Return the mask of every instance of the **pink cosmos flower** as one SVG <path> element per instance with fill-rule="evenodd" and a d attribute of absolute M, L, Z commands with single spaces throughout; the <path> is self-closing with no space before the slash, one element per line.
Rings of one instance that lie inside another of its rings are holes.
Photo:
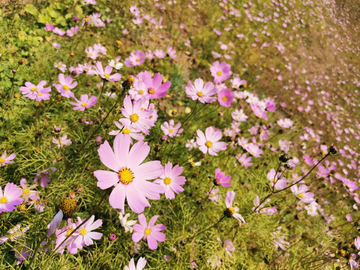
<path fill-rule="evenodd" d="M 61 95 L 68 98 L 73 97 L 73 93 L 70 90 L 75 88 L 76 87 L 78 83 L 77 82 L 73 82 L 73 78 L 70 75 L 65 78 L 64 73 L 63 75 L 62 73 L 58 75 L 58 79 L 60 84 L 56 84 L 54 83 L 53 85 Z"/>
<path fill-rule="evenodd" d="M 254 103 L 250 103 L 250 106 L 253 111 L 254 115 L 261 119 L 267 119 L 267 114 L 264 109 L 259 106 L 259 105 Z"/>
<path fill-rule="evenodd" d="M 236 89 L 239 89 L 239 87 L 246 84 L 247 82 L 246 80 L 242 80 L 239 78 L 235 78 L 229 81 L 232 83 L 232 87 Z"/>
<path fill-rule="evenodd" d="M 20 239 L 26 238 L 25 237 L 25 233 L 29 228 L 28 226 L 21 229 L 21 225 L 19 224 L 17 225 L 11 229 L 6 232 L 8 233 L 4 236 L 0 237 L 0 244 L 2 244 L 8 240 L 9 238 L 11 242 L 18 241 Z"/>
<path fill-rule="evenodd" d="M 198 146 L 194 139 L 190 139 L 192 140 L 187 140 L 187 143 L 186 141 L 185 147 L 186 147 L 190 150 L 194 149 L 192 148 L 197 148 Z"/>
<path fill-rule="evenodd" d="M 231 180 L 231 176 L 227 175 L 226 176 L 224 172 L 221 172 L 220 168 L 217 168 L 215 171 L 215 179 L 214 183 L 216 183 L 216 185 L 221 185 L 225 187 L 228 187 L 233 183 L 229 182 Z"/>
<path fill-rule="evenodd" d="M 219 84 L 221 83 L 230 77 L 232 73 L 230 70 L 231 69 L 231 65 L 224 62 L 223 61 L 220 65 L 219 61 L 215 61 L 210 68 L 211 74 L 214 78 L 215 83 Z"/>
<path fill-rule="evenodd" d="M 167 47 L 167 52 L 170 57 L 174 59 L 177 57 L 176 54 L 176 50 L 175 49 L 173 50 L 174 49 L 170 46 Z"/>
<path fill-rule="evenodd" d="M 239 221 L 239 225 L 241 225 L 241 222 L 245 223 L 245 221 L 241 215 L 242 214 L 236 213 L 239 211 L 238 207 L 232 207 L 232 204 L 235 196 L 235 192 L 233 191 L 228 191 L 226 194 L 226 198 L 225 203 L 227 208 L 226 212 L 230 215 L 232 216 Z"/>
<path fill-rule="evenodd" d="M 219 188 L 213 188 L 206 194 L 210 196 L 208 198 L 215 203 L 218 203 L 218 199 L 222 196 L 216 193 L 220 192 L 219 191 Z"/>
<path fill-rule="evenodd" d="M 136 101 L 140 99 L 142 100 L 147 99 L 149 99 L 149 95 L 148 90 L 144 82 L 142 81 L 137 81 L 133 83 L 133 89 L 132 87 L 129 91 L 129 95 L 130 94 L 132 99 Z"/>
<path fill-rule="evenodd" d="M 161 58 L 165 58 L 166 54 L 163 50 L 159 49 L 158 49 L 154 51 L 154 55 L 157 57 L 163 59 Z"/>
<path fill-rule="evenodd" d="M 59 69 L 61 72 L 65 72 L 67 70 L 66 65 L 61 62 L 56 63 L 55 61 L 54 66 L 54 67 Z"/>
<path fill-rule="evenodd" d="M 135 264 L 134 258 L 131 259 L 129 263 L 129 266 L 125 266 L 125 270 L 141 270 L 146 266 L 147 260 L 146 262 L 145 258 L 140 257 L 138 261 L 136 267 Z"/>
<path fill-rule="evenodd" d="M 150 148 L 147 143 L 140 141 L 136 143 L 130 149 L 130 137 L 123 134 L 119 134 L 115 137 L 114 144 L 114 153 L 107 141 L 102 144 L 98 151 L 101 160 L 104 165 L 115 172 L 100 170 L 95 171 L 94 174 L 98 180 L 97 186 L 102 189 L 106 189 L 115 186 L 110 195 L 109 200 L 110 205 L 114 208 L 119 209 L 124 213 L 124 203 L 126 198 L 131 210 L 137 213 L 143 212 L 145 207 L 150 205 L 147 198 L 155 200 L 160 199 L 160 193 L 164 193 L 164 188 L 147 180 L 158 178 L 163 172 L 163 168 L 160 161 L 151 161 L 141 164 L 149 154 Z"/>
<path fill-rule="evenodd" d="M 70 102 L 70 104 L 76 106 L 72 109 L 75 110 L 84 111 L 86 107 L 87 108 L 90 108 L 95 105 L 97 101 L 97 97 L 95 96 L 94 95 L 89 98 L 89 96 L 85 94 L 83 96 L 82 94 L 80 100 L 79 100 L 74 97 L 73 97 L 76 102 Z"/>
<path fill-rule="evenodd" d="M 58 35 L 63 36 L 65 33 L 66 32 L 62 30 L 57 27 L 56 26 L 53 30 L 53 34 L 54 33 Z"/>
<path fill-rule="evenodd" d="M 164 133 L 166 136 L 173 137 L 177 137 L 181 136 L 179 134 L 183 132 L 183 129 L 180 129 L 181 123 L 177 123 L 176 126 L 173 119 L 172 118 L 169 122 L 170 123 L 166 122 L 165 121 L 163 125 L 161 125 L 161 129 Z"/>
<path fill-rule="evenodd" d="M 71 140 L 72 139 L 67 139 L 67 135 L 63 135 L 62 137 L 59 137 L 59 139 L 55 139 L 53 136 L 52 142 L 56 144 L 57 144 L 58 148 L 62 148 L 65 145 L 70 145 L 72 143 Z"/>
<path fill-rule="evenodd" d="M 89 220 L 81 226 L 78 230 L 77 237 L 73 243 L 79 247 L 82 246 L 88 246 L 93 244 L 93 239 L 96 240 L 102 239 L 101 238 L 103 234 L 98 232 L 93 232 L 93 229 L 94 230 L 101 226 L 103 222 L 102 220 L 96 220 L 94 223 L 95 215 L 91 216 Z M 83 219 L 82 221 L 80 217 L 78 217 L 78 224 L 80 224 L 84 221 Z"/>
<path fill-rule="evenodd" d="M 98 58 L 99 52 L 100 51 L 93 49 L 95 48 L 89 47 L 88 46 L 85 50 L 85 53 L 86 51 L 88 57 L 94 60 L 96 60 L 97 56 Z"/>
<path fill-rule="evenodd" d="M 171 81 L 166 81 L 165 83 L 161 84 L 163 80 L 163 75 L 159 74 L 161 73 L 156 73 L 152 79 L 151 76 L 150 72 L 146 71 L 145 71 L 142 76 L 143 81 L 145 84 L 148 90 L 149 95 L 149 99 L 161 98 L 165 97 L 171 85 Z"/>
<path fill-rule="evenodd" d="M 11 161 L 17 156 L 15 155 L 17 154 L 13 153 L 7 157 L 6 158 L 6 154 L 7 156 L 6 149 L 0 158 L 0 166 L 2 167 L 6 165 L 4 164 L 13 164 L 14 162 L 15 161 Z"/>
<path fill-rule="evenodd" d="M 154 55 L 151 50 L 147 50 L 149 51 L 145 53 L 145 57 L 149 59 L 150 60 L 152 60 L 154 57 Z"/>
<path fill-rule="evenodd" d="M 153 122 L 149 119 L 148 120 L 149 116 L 153 113 L 151 111 L 146 109 L 142 109 L 143 102 L 140 100 L 136 101 L 132 103 L 130 96 L 126 96 L 124 100 L 124 108 L 120 109 L 122 113 L 126 118 L 130 120 L 133 127 L 138 130 L 143 132 L 148 135 L 149 133 L 149 128 L 153 126 Z"/>
<path fill-rule="evenodd" d="M 27 97 L 33 100 L 36 99 L 43 94 L 42 91 L 43 89 L 47 90 L 44 92 L 48 92 L 51 91 L 51 87 L 44 88 L 47 82 L 46 81 L 42 81 L 36 86 L 30 82 L 26 82 L 25 85 L 25 87 L 23 86 L 19 88 L 19 89 L 25 97 Z M 41 93 L 40 95 L 38 94 Z"/>
<path fill-rule="evenodd" d="M 253 163 L 251 163 L 251 157 L 247 157 L 247 154 L 245 153 L 241 155 L 239 154 L 238 154 L 235 156 L 236 158 L 245 169 L 249 168 L 248 167 L 253 165 Z"/>
<path fill-rule="evenodd" d="M 209 82 L 207 82 L 204 87 L 204 81 L 199 78 L 194 80 L 194 85 L 193 85 L 190 80 L 185 88 L 186 92 L 188 96 L 192 98 L 192 100 L 198 100 L 202 103 L 210 103 L 216 99 L 212 96 L 216 94 L 216 88 L 215 88 L 213 83 Z"/>
<path fill-rule="evenodd" d="M 157 215 L 153 216 L 148 225 L 144 214 L 140 214 L 138 218 L 140 224 L 135 224 L 134 227 L 134 233 L 132 236 L 132 240 L 136 243 L 137 243 L 142 239 L 147 240 L 148 245 L 151 250 L 156 250 L 158 246 L 158 242 L 164 242 L 166 237 L 165 233 L 160 232 L 166 229 L 166 227 L 162 224 L 154 225 L 156 221 L 159 216 Z"/>
<path fill-rule="evenodd" d="M 222 89 L 218 94 L 218 100 L 221 106 L 228 107 L 230 107 L 232 102 L 233 102 L 234 96 L 231 90 L 227 89 Z"/>
<path fill-rule="evenodd" d="M 121 74 L 117 73 L 110 75 L 113 69 L 111 66 L 106 66 L 105 71 L 104 70 L 102 66 L 101 62 L 97 62 L 95 68 L 97 72 L 103 79 L 114 82 L 117 81 L 121 80 Z"/>
<path fill-rule="evenodd" d="M 36 184 L 34 184 L 30 186 L 28 186 L 27 182 L 28 181 L 24 178 L 20 180 L 20 184 L 22 188 L 22 194 L 23 202 L 26 203 L 31 199 L 32 201 L 39 200 L 40 198 L 38 195 L 41 193 L 33 189 L 38 185 Z"/>
<path fill-rule="evenodd" d="M 217 156 L 217 154 L 216 153 L 227 148 L 227 143 L 223 142 L 219 142 L 219 141 L 222 137 L 222 135 L 221 131 L 217 130 L 217 131 L 212 127 L 207 127 L 205 131 L 205 136 L 204 134 L 201 130 L 197 130 L 197 135 L 198 135 L 197 139 L 196 137 L 200 152 L 201 150 L 205 155 L 208 151 L 210 155 Z"/>
<path fill-rule="evenodd" d="M 46 187 L 51 180 L 49 176 L 49 174 L 50 174 L 56 170 L 56 168 L 54 167 L 48 167 L 43 170 L 39 171 L 36 175 L 34 179 L 34 182 L 37 182 L 40 178 L 40 184 L 42 187 Z"/>
<path fill-rule="evenodd" d="M 245 149 L 247 148 L 248 141 L 249 140 L 243 137 L 240 138 L 238 138 L 238 145 Z"/>
<path fill-rule="evenodd" d="M 61 44 L 56 43 L 52 43 L 52 45 L 55 49 L 59 49 L 61 46 Z"/>
<path fill-rule="evenodd" d="M 354 244 L 357 249 L 360 250 L 360 237 L 358 237 L 354 239 Z"/>
<path fill-rule="evenodd" d="M 263 152 L 263 150 L 259 148 L 259 146 L 253 143 L 249 143 L 246 145 L 246 149 L 252 156 L 260 158 Z"/>
<path fill-rule="evenodd" d="M 358 188 L 355 181 L 352 181 L 346 178 L 343 178 L 342 181 L 344 185 L 348 188 L 349 188 L 350 192 L 352 192 L 358 189 Z"/>
<path fill-rule="evenodd" d="M 270 185 L 276 189 L 283 189 L 287 186 L 287 182 L 283 177 L 282 178 L 280 173 L 276 173 L 275 169 L 272 169 L 268 172 L 267 177 L 270 181 Z"/>
<path fill-rule="evenodd" d="M 131 123 L 131 121 L 132 120 L 123 118 L 124 119 L 120 119 L 119 122 L 114 121 L 115 125 L 120 129 L 118 130 L 109 132 L 109 135 L 117 136 L 120 132 L 123 134 L 129 135 L 133 140 L 134 139 L 138 141 L 142 141 L 144 140 L 144 136 L 140 133 L 141 131 L 134 128 Z M 131 141 L 132 144 L 132 139 Z"/>
<path fill-rule="evenodd" d="M 248 116 L 246 116 L 243 110 L 244 109 L 238 110 L 236 109 L 235 111 L 231 113 L 231 115 L 234 120 L 238 122 L 243 122 L 247 120 Z"/>
<path fill-rule="evenodd" d="M 55 249 L 57 249 L 59 246 L 71 232 L 75 230 L 75 228 L 81 223 L 72 223 L 72 221 L 70 217 L 68 220 L 68 225 L 60 230 L 56 230 L 56 236 L 57 236 Z M 75 254 L 79 251 L 77 250 L 83 246 L 78 247 L 75 243 L 74 241 L 77 239 L 78 233 L 73 233 L 69 239 L 68 238 L 57 251 L 58 253 L 63 254 L 63 253 L 65 249 L 65 246 L 70 253 L 71 254 Z"/>
<path fill-rule="evenodd" d="M 280 236 L 280 232 L 275 232 L 271 233 L 271 234 L 274 240 L 273 241 L 273 242 L 278 249 L 279 246 L 282 250 L 286 250 L 285 246 L 284 248 L 285 243 L 286 245 L 290 245 L 290 243 L 286 241 L 285 241 L 283 236 Z"/>
<path fill-rule="evenodd" d="M 107 53 L 107 49 L 103 46 L 102 47 L 101 43 L 97 43 L 99 44 L 94 44 L 94 50 L 98 51 L 98 52 L 103 54 L 104 55 L 108 54 Z"/>
<path fill-rule="evenodd" d="M 16 185 L 12 183 L 7 183 L 5 187 L 3 192 L 1 186 L 0 189 L 0 213 L 5 212 L 9 212 L 15 210 L 17 205 L 20 205 L 23 201 L 22 197 L 21 199 L 22 194 L 22 190 Z"/>
<path fill-rule="evenodd" d="M 356 260 L 356 254 L 352 253 L 349 258 L 349 260 L 350 268 L 353 269 L 353 268 L 357 269 L 359 265 L 358 264 L 355 260 Z"/>
<path fill-rule="evenodd" d="M 76 35 L 78 33 L 79 27 L 77 26 L 73 27 L 70 28 L 70 29 L 66 31 L 66 34 L 71 37 L 72 36 Z"/>
<path fill-rule="evenodd" d="M 300 187 L 299 187 L 296 185 L 295 185 L 290 188 L 294 195 L 296 196 L 302 201 L 306 203 L 310 203 L 315 201 L 315 199 L 313 199 L 314 195 L 314 194 L 310 192 L 306 192 L 308 189 L 309 188 L 305 185 L 300 185 Z"/>
<path fill-rule="evenodd" d="M 168 199 L 174 199 L 175 197 L 174 191 L 177 194 L 185 190 L 180 186 L 185 184 L 186 180 L 184 176 L 180 176 L 183 172 L 183 167 L 178 166 L 180 165 L 175 165 L 173 169 L 172 164 L 173 163 L 169 162 L 165 164 L 165 168 L 163 173 L 160 177 L 160 178 L 153 182 L 156 183 L 160 185 L 164 188 L 165 192 L 165 197 Z"/>
<path fill-rule="evenodd" d="M 229 256 L 232 256 L 231 253 L 232 252 L 236 251 L 235 250 L 235 248 L 233 244 L 230 240 L 225 240 L 224 244 L 224 248 L 225 250 Z"/>
<path fill-rule="evenodd" d="M 54 27 L 52 24 L 46 24 L 44 28 L 45 30 L 49 32 L 53 31 Z"/>
<path fill-rule="evenodd" d="M 126 66 L 131 67 L 138 66 L 142 64 L 145 60 L 145 56 L 144 52 L 140 50 L 136 50 L 135 52 L 131 52 L 131 53 L 128 59 L 127 57 L 124 62 Z"/>
<path fill-rule="evenodd" d="M 252 211 L 255 211 L 257 213 L 262 213 L 270 216 L 276 213 L 277 211 L 275 207 L 265 207 L 265 204 L 271 201 L 271 199 L 270 198 L 265 201 L 260 205 L 260 199 L 257 195 L 253 202 L 254 204 L 254 208 L 253 206 Z"/>
<path fill-rule="evenodd" d="M 284 119 L 281 119 L 277 121 L 278 125 L 282 127 L 283 128 L 290 128 L 294 124 L 292 120 L 288 118 Z"/>

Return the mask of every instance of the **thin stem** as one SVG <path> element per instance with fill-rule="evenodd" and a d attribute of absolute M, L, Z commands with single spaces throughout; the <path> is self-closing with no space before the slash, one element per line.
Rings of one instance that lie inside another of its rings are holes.
<path fill-rule="evenodd" d="M 299 180 L 292 184 L 288 186 L 283 189 L 276 191 L 272 191 L 272 193 L 271 193 L 264 198 L 254 210 L 254 212 L 258 209 L 260 205 L 265 202 L 268 198 L 275 194 L 279 193 L 290 188 L 303 180 L 319 165 L 322 161 L 330 155 L 330 153 L 329 153 L 321 159 L 318 163 L 311 168 L 308 173 Z"/>
<path fill-rule="evenodd" d="M 193 239 L 197 236 L 210 229 L 218 225 L 226 216 L 225 215 L 223 216 L 218 220 L 220 221 L 218 221 L 214 224 L 201 231 L 197 233 L 192 237 L 190 238 Z"/>
<path fill-rule="evenodd" d="M 98 111 L 99 111 L 101 104 L 101 100 L 104 88 L 105 88 L 105 85 L 107 81 L 105 80 L 103 80 L 103 87 L 102 87 L 98 101 L 99 105 L 98 106 Z"/>

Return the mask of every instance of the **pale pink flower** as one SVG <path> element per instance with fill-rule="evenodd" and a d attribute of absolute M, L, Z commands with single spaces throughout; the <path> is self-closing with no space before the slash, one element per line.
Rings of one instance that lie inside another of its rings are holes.
<path fill-rule="evenodd" d="M 213 95 L 217 94 L 216 93 L 216 88 L 215 88 L 213 83 L 209 82 L 207 82 L 204 87 L 204 81 L 199 78 L 194 80 L 194 85 L 193 85 L 190 80 L 185 88 L 186 92 L 188 96 L 194 100 L 198 100 L 202 103 L 210 103 L 216 99 Z"/>
<path fill-rule="evenodd" d="M 211 74 L 214 78 L 215 83 L 219 84 L 229 78 L 231 78 L 230 77 L 232 73 L 230 69 L 231 69 L 231 65 L 224 62 L 223 61 L 220 65 L 219 61 L 215 61 L 210 68 Z"/>
<path fill-rule="evenodd" d="M 140 141 L 135 143 L 130 150 L 130 136 L 123 134 L 119 134 L 115 137 L 114 144 L 114 152 L 107 141 L 102 144 L 98 151 L 100 159 L 104 165 L 113 171 L 98 170 L 93 173 L 98 180 L 97 186 L 102 189 L 106 189 L 115 186 L 110 195 L 109 200 L 110 205 L 114 208 L 119 209 L 124 213 L 125 206 L 124 204 L 126 198 L 130 209 L 136 213 L 142 213 L 145 207 L 150 205 L 147 198 L 155 200 L 160 199 L 160 193 L 164 193 L 164 188 L 147 180 L 158 178 L 163 172 L 163 168 L 160 161 L 151 161 L 141 164 L 149 154 L 150 148 L 147 143 Z"/>
<path fill-rule="evenodd" d="M 84 111 L 85 109 L 90 108 L 95 105 L 97 101 L 97 97 L 95 96 L 94 95 L 89 98 L 89 96 L 85 94 L 83 96 L 82 94 L 80 100 L 79 100 L 74 97 L 73 97 L 76 102 L 70 102 L 70 104 L 76 106 L 72 109 L 75 110 Z"/>
<path fill-rule="evenodd" d="M 57 62 L 59 63 L 54 63 L 54 67 L 59 69 L 60 71 L 65 72 L 67 70 L 66 65 L 61 62 Z"/>
<path fill-rule="evenodd" d="M 139 222 L 141 224 L 135 224 L 134 227 L 134 233 L 132 236 L 132 240 L 136 243 L 140 241 L 142 239 L 147 240 L 148 245 L 151 250 L 156 250 L 158 246 L 158 242 L 163 242 L 165 241 L 166 235 L 160 231 L 162 231 L 166 229 L 166 227 L 162 224 L 158 224 L 154 226 L 154 225 L 156 221 L 159 216 L 157 215 L 153 216 L 148 225 L 144 214 L 142 214 L 138 216 Z"/>
<path fill-rule="evenodd" d="M 197 143 L 199 146 L 200 151 L 202 151 L 205 155 L 208 151 L 210 155 L 218 156 L 217 155 L 216 153 L 227 148 L 227 143 L 223 142 L 219 142 L 219 141 L 222 137 L 222 135 L 221 131 L 217 130 L 217 131 L 212 127 L 207 127 L 205 131 L 205 135 L 201 130 L 197 130 L 197 135 L 199 136 L 195 139 L 197 139 Z"/>
<path fill-rule="evenodd" d="M 88 57 L 94 60 L 96 60 L 97 56 L 98 58 L 99 51 L 98 51 L 91 47 L 87 47 L 85 50 L 85 53 L 86 51 Z"/>
<path fill-rule="evenodd" d="M 114 82 L 117 81 L 121 80 L 121 74 L 117 73 L 110 75 L 113 69 L 111 66 L 106 66 L 105 71 L 103 68 L 101 62 L 97 62 L 95 68 L 99 76 L 100 75 L 103 79 Z"/>
<path fill-rule="evenodd" d="M 23 201 L 22 197 L 21 199 L 22 194 L 22 190 L 17 185 L 8 182 L 5 187 L 4 192 L 0 186 L 0 213 L 5 212 L 10 212 L 16 209 L 16 206 L 21 204 Z"/>
<path fill-rule="evenodd" d="M 315 201 L 314 196 L 315 195 L 311 192 L 307 192 L 308 188 L 306 185 L 300 185 L 300 187 L 299 187 L 296 185 L 295 185 L 290 188 L 294 195 L 296 196 L 302 201 L 306 203 L 310 203 Z"/>
<path fill-rule="evenodd" d="M 60 148 L 64 146 L 65 145 L 70 145 L 72 143 L 71 140 L 72 139 L 67 139 L 67 135 L 62 135 L 64 136 L 59 137 L 59 139 L 55 139 L 53 136 L 52 142 L 56 144 L 57 144 L 58 148 Z"/>
<path fill-rule="evenodd" d="M 120 129 L 118 130 L 109 132 L 109 135 L 111 135 L 115 136 L 119 134 L 120 133 L 128 135 L 133 139 L 137 140 L 138 141 L 142 141 L 144 140 L 144 136 L 140 133 L 141 131 L 136 129 L 132 126 L 131 121 L 130 119 L 123 118 L 118 121 L 120 122 L 114 121 L 114 124 Z M 132 144 L 132 139 L 131 142 Z"/>
<path fill-rule="evenodd" d="M 77 82 L 73 82 L 73 78 L 70 75 L 65 78 L 64 73 L 63 75 L 62 73 L 58 75 L 58 79 L 60 84 L 56 84 L 54 83 L 53 85 L 61 95 L 68 98 L 73 97 L 73 92 L 72 94 L 71 89 L 73 89 L 76 87 L 78 83 Z"/>
<path fill-rule="evenodd" d="M 173 137 L 177 137 L 181 136 L 179 134 L 183 132 L 183 129 L 180 129 L 181 123 L 177 123 L 176 126 L 173 119 L 172 119 L 168 122 L 164 122 L 164 124 L 160 126 L 162 131 L 163 131 L 166 136 Z"/>
<path fill-rule="evenodd" d="M 78 229 L 78 233 L 76 233 L 77 236 L 74 242 L 78 247 L 81 246 L 88 246 L 93 244 L 93 239 L 96 240 L 100 240 L 103 234 L 98 232 L 94 232 L 92 231 L 96 229 L 102 225 L 103 221 L 98 219 L 94 223 L 95 215 L 91 216 L 89 220 L 88 220 Z M 84 221 L 83 219 L 82 221 L 80 217 L 78 217 L 78 224 L 80 224 Z"/>
<path fill-rule="evenodd" d="M 70 28 L 70 29 L 66 31 L 66 34 L 71 37 L 72 36 L 76 35 L 78 33 L 79 27 L 77 26 L 73 27 Z"/>
<path fill-rule="evenodd" d="M 180 186 L 185 184 L 186 180 L 184 176 L 180 176 L 183 172 L 183 168 L 176 164 L 173 168 L 171 162 L 167 162 L 169 163 L 165 164 L 165 168 L 163 173 L 160 177 L 160 178 L 153 182 L 156 183 L 160 185 L 164 188 L 165 196 L 168 199 L 174 199 L 175 197 L 175 193 L 177 194 L 185 190 Z"/>
<path fill-rule="evenodd" d="M 227 209 L 226 211 L 227 215 L 232 216 L 239 221 L 240 226 L 242 222 L 245 223 L 245 221 L 241 215 L 242 214 L 236 213 L 239 211 L 238 207 L 232 207 L 232 204 L 235 196 L 235 192 L 233 191 L 228 191 L 226 194 L 226 198 L 225 202 Z"/>
<path fill-rule="evenodd" d="M 145 258 L 140 257 L 138 261 L 136 267 L 135 264 L 134 258 L 131 259 L 129 263 L 129 266 L 125 266 L 125 270 L 141 270 L 145 267 L 147 262 L 146 262 Z"/>
<path fill-rule="evenodd" d="M 7 156 L 6 149 L 0 158 L 0 166 L 2 167 L 6 165 L 4 164 L 13 164 L 14 162 L 15 161 L 11 161 L 17 156 L 15 155 L 17 154 L 13 153 L 7 157 L 6 158 L 6 154 Z"/>

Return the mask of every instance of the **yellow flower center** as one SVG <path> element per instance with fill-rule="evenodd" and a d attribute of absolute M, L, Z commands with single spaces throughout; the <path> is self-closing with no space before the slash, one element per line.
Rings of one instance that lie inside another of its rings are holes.
<path fill-rule="evenodd" d="M 88 103 L 84 102 L 80 104 L 82 105 L 80 106 L 86 107 L 88 105 L 86 104 Z"/>
<path fill-rule="evenodd" d="M 139 116 L 137 114 L 133 114 L 130 116 L 130 120 L 133 122 L 137 122 L 139 120 Z"/>
<path fill-rule="evenodd" d="M 83 229 L 80 229 L 80 234 L 83 235 L 83 236 L 87 234 L 87 230 L 85 228 L 81 228 Z"/>
<path fill-rule="evenodd" d="M 104 72 L 104 76 L 108 79 L 110 78 L 110 75 L 105 73 Z"/>
<path fill-rule="evenodd" d="M 174 133 L 172 132 L 175 130 L 171 129 L 169 131 L 170 133 Z"/>
<path fill-rule="evenodd" d="M 49 31 L 51 31 L 51 29 L 49 28 L 46 29 Z"/>
<path fill-rule="evenodd" d="M 123 135 L 124 134 L 130 134 L 131 131 L 129 130 L 131 129 L 125 128 L 122 130 Z"/>
<path fill-rule="evenodd" d="M 37 90 L 37 87 L 32 87 L 30 90 L 33 92 Z"/>
<path fill-rule="evenodd" d="M 69 197 L 66 197 L 61 200 L 59 205 L 59 209 L 61 209 L 64 215 L 69 216 L 76 212 L 77 208 L 76 201 L 76 199 L 73 199 Z"/>
<path fill-rule="evenodd" d="M 67 85 L 64 85 L 63 87 L 65 91 L 66 89 L 66 91 L 70 89 Z"/>
<path fill-rule="evenodd" d="M 0 203 L 4 204 L 7 203 L 7 197 L 4 197 L 0 198 Z"/>
<path fill-rule="evenodd" d="M 69 236 L 73 231 L 73 229 L 68 229 L 67 232 L 67 236 Z"/>
<path fill-rule="evenodd" d="M 5 159 L 1 157 L 0 158 L 0 163 L 4 163 L 5 161 Z"/>
<path fill-rule="evenodd" d="M 139 62 L 140 60 L 140 58 L 137 58 L 136 61 Z"/>
<path fill-rule="evenodd" d="M 120 182 L 125 185 L 127 185 L 131 183 L 132 182 L 133 182 L 134 177 L 132 172 L 131 170 L 127 168 L 124 168 L 120 170 L 118 174 Z"/>
<path fill-rule="evenodd" d="M 154 94 L 155 93 L 155 89 L 153 88 L 152 87 L 149 91 L 150 94 Z"/>
<path fill-rule="evenodd" d="M 89 18 L 85 18 L 85 19 L 86 24 L 89 20 Z"/>
<path fill-rule="evenodd" d="M 26 210 L 26 206 L 24 205 L 20 205 L 19 210 L 21 211 L 25 211 Z"/>
<path fill-rule="evenodd" d="M 43 94 L 40 92 L 38 92 L 38 95 L 41 96 Z"/>
<path fill-rule="evenodd" d="M 213 144 L 211 141 L 208 141 L 204 144 L 209 148 L 211 148 Z"/>
<path fill-rule="evenodd" d="M 222 99 L 223 101 L 227 101 L 227 97 L 225 96 L 223 96 Z"/>
<path fill-rule="evenodd" d="M 301 193 L 297 195 L 301 198 L 302 198 L 305 196 Z"/>
<path fill-rule="evenodd" d="M 222 74 L 221 70 L 220 72 L 219 70 L 216 74 L 219 76 L 223 75 Z"/>
<path fill-rule="evenodd" d="M 59 67 L 57 68 L 61 68 L 61 65 L 60 64 L 56 65 Z"/>
<path fill-rule="evenodd" d="M 235 214 L 235 211 L 233 207 L 229 207 L 228 209 L 231 214 L 231 215 Z"/>
<path fill-rule="evenodd" d="M 94 55 L 90 53 L 89 56 L 90 56 Z"/>
<path fill-rule="evenodd" d="M 26 188 L 24 189 L 23 189 L 22 193 L 23 191 L 23 195 L 25 195 L 29 194 L 30 190 L 31 189 Z"/>
<path fill-rule="evenodd" d="M 214 197 L 214 194 L 210 194 L 211 197 Z"/>
<path fill-rule="evenodd" d="M 199 97 L 203 97 L 204 94 L 202 92 L 198 92 L 197 94 Z"/>
<path fill-rule="evenodd" d="M 14 234 L 10 234 L 9 237 L 11 240 L 15 235 Z"/>
<path fill-rule="evenodd" d="M 144 92 L 143 90 L 140 90 L 138 93 L 142 95 Z"/>
<path fill-rule="evenodd" d="M 150 230 L 149 228 L 145 229 L 145 233 L 144 231 L 145 235 L 150 235 L 151 233 L 151 229 Z"/>
<path fill-rule="evenodd" d="M 168 177 L 167 176 L 164 180 L 164 182 L 167 186 L 168 185 L 171 183 L 171 179 Z"/>

